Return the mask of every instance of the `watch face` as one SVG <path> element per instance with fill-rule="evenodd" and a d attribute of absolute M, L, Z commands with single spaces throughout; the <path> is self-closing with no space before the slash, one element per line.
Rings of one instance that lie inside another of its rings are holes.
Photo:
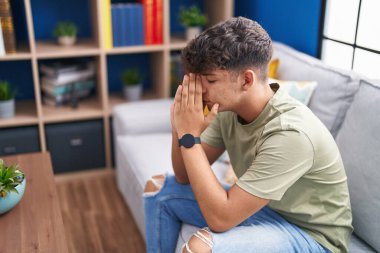
<path fill-rule="evenodd" d="M 190 148 L 195 144 L 195 140 L 193 135 L 189 134 L 185 134 L 182 138 L 181 140 L 181 144 L 186 148 Z"/>

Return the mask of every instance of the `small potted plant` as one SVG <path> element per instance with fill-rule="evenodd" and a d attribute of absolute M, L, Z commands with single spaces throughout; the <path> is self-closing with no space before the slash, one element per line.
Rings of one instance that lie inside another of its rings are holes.
<path fill-rule="evenodd" d="M 186 30 L 186 38 L 188 41 L 196 37 L 202 31 L 202 27 L 206 24 L 207 20 L 206 16 L 205 16 L 197 6 L 194 5 L 188 8 L 181 8 L 179 16 L 180 22 L 185 28 Z"/>
<path fill-rule="evenodd" d="M 15 93 L 12 89 L 11 84 L 7 81 L 0 81 L 0 118 L 9 118 L 14 117 L 15 111 Z"/>
<path fill-rule="evenodd" d="M 124 93 L 124 97 L 129 101 L 135 101 L 140 99 L 141 98 L 142 90 L 142 83 L 143 79 L 138 69 L 134 68 L 130 68 L 132 69 L 125 69 L 122 73 L 122 80 L 124 87 L 123 91 Z"/>
<path fill-rule="evenodd" d="M 24 173 L 18 168 L 18 165 L 14 165 L 8 166 L 4 163 L 4 161 L 0 159 L 0 215 L 8 211 L 18 204 L 22 197 L 24 193 L 25 189 L 26 181 Z"/>
<path fill-rule="evenodd" d="M 64 21 L 65 22 L 59 22 L 55 27 L 53 34 L 58 40 L 58 43 L 65 46 L 69 46 L 73 45 L 76 41 L 76 38 L 78 30 L 77 26 L 72 22 L 68 22 Z"/>

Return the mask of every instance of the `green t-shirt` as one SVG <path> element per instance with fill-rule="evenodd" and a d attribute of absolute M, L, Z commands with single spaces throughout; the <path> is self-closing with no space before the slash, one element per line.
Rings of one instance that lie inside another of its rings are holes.
<path fill-rule="evenodd" d="M 238 178 L 237 185 L 253 195 L 270 200 L 269 207 L 277 212 L 290 222 L 297 225 L 313 237 L 318 242 L 333 252 L 347 252 L 349 238 L 352 232 L 352 217 L 346 175 L 339 151 L 335 142 L 330 133 L 320 120 L 304 105 L 292 98 L 276 84 L 272 84 L 271 88 L 276 92 L 259 116 L 253 122 L 244 125 L 239 122 L 237 114 L 230 112 L 220 112 L 201 136 L 202 141 L 212 146 L 225 148 L 228 152 L 232 166 Z"/>

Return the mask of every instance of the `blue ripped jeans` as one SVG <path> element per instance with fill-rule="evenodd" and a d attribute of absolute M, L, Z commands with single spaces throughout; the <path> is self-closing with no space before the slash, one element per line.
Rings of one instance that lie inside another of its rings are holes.
<path fill-rule="evenodd" d="M 210 232 L 213 246 L 211 251 L 217 253 L 238 252 L 251 253 L 255 252 L 266 253 L 293 253 L 297 252 L 308 253 L 321 253 L 330 252 L 297 226 L 290 223 L 268 207 L 265 207 L 247 219 L 237 226 L 225 232 L 221 233 Z M 174 176 L 170 175 L 165 178 L 163 186 L 157 193 L 144 194 L 145 220 L 147 251 L 149 253 L 171 253 L 175 251 L 178 238 L 182 223 L 190 224 L 202 228 L 207 226 L 206 222 L 201 212 L 190 185 L 182 185 L 177 182 Z"/>

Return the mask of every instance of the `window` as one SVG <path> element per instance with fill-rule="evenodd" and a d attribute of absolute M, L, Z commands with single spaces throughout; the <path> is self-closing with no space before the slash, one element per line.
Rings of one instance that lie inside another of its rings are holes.
<path fill-rule="evenodd" d="M 380 73 L 379 69 L 380 63 L 380 17 L 379 13 L 380 7 L 380 0 L 324 0 L 325 8 L 323 30 L 321 38 L 321 59 L 328 64 L 337 67 L 355 71 L 368 77 L 380 80 Z"/>

